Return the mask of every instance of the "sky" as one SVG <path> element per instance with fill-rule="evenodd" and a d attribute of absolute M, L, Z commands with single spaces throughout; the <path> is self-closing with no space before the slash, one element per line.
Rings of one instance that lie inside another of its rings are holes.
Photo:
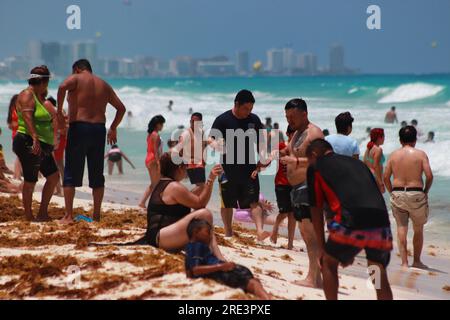
<path fill-rule="evenodd" d="M 291 45 L 296 52 L 315 52 L 318 56 L 320 65 L 328 65 L 330 44 L 339 43 L 345 47 L 347 66 L 358 68 L 365 73 L 450 73 L 450 0 L 128 0 L 132 5 L 125 5 L 126 0 L 0 0 L 0 58 L 25 54 L 28 41 L 33 40 L 72 42 L 70 41 L 94 39 L 97 32 L 101 32 L 101 37 L 97 39 L 100 57 L 117 57 L 147 55 L 167 59 L 182 55 L 190 55 L 198 58 L 224 54 L 233 58 L 237 50 L 248 50 L 252 61 L 265 60 L 267 49 Z M 366 27 L 367 7 L 373 3 L 381 7 L 381 30 L 370 30 Z M 73 3 L 81 7 L 81 30 L 67 30 L 67 7 Z"/>

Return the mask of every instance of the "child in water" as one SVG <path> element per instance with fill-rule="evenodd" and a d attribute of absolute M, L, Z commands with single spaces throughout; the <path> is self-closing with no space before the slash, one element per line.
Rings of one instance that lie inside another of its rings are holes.
<path fill-rule="evenodd" d="M 193 219 L 189 224 L 187 228 L 187 233 L 190 240 L 185 250 L 186 253 L 185 260 L 186 273 L 189 278 L 209 278 L 224 284 L 233 288 L 240 288 L 246 292 L 251 293 L 264 300 L 269 300 L 270 297 L 263 287 L 260 281 L 255 278 L 250 270 L 244 266 L 235 264 L 231 262 L 225 262 L 218 259 L 212 252 L 210 248 L 212 230 L 212 226 L 208 221 L 200 219 Z"/>

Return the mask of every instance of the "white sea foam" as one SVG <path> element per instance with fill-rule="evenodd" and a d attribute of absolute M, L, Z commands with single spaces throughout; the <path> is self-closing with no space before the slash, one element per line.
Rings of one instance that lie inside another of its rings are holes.
<path fill-rule="evenodd" d="M 149 120 L 156 114 L 162 114 L 167 120 L 165 130 L 172 131 L 180 125 L 188 126 L 189 122 L 188 108 L 203 113 L 205 128 L 210 128 L 215 118 L 221 113 L 230 109 L 233 105 L 234 93 L 224 92 L 190 91 L 183 88 L 174 88 L 121 86 L 114 88 L 129 111 L 133 113 L 132 119 L 125 118 L 122 127 L 130 130 L 145 131 Z M 372 101 L 363 102 L 350 108 L 347 101 L 340 101 L 339 99 L 315 97 L 306 97 L 310 110 L 310 119 L 323 129 L 327 128 L 334 133 L 334 119 L 336 115 L 345 110 L 351 111 L 355 119 L 353 136 L 357 138 L 366 137 L 365 127 L 383 127 L 386 131 L 386 142 L 383 148 L 387 154 L 399 147 L 398 138 L 398 126 L 387 125 L 383 122 L 385 110 L 381 108 L 376 108 Z M 425 109 L 417 107 L 399 110 L 399 120 L 419 119 L 419 124 L 423 132 L 435 131 L 438 142 L 434 145 L 425 145 L 426 151 L 429 152 L 430 160 L 437 175 L 450 177 L 450 167 L 447 163 L 448 155 L 443 150 L 450 150 L 450 128 L 446 121 L 441 120 L 450 118 L 450 108 L 446 108 L 441 105 Z M 264 121 L 264 117 L 272 117 L 273 122 L 279 122 L 282 129 L 287 126 L 284 109 L 286 102 L 293 97 L 275 95 L 269 92 L 254 91 L 257 102 L 253 111 Z M 16 84 L 9 83 L 0 85 L 0 104 L 6 107 L 11 96 L 25 88 L 27 84 Z M 114 117 L 114 108 L 108 108 L 107 120 L 109 124 Z M 173 111 L 169 112 L 167 108 L 169 99 L 174 101 Z M 56 96 L 56 86 L 50 89 L 50 95 Z M 0 117 L 2 123 L 6 117 L 5 112 Z M 365 151 L 365 144 L 361 143 L 361 152 Z M 364 86 L 349 87 L 364 90 Z M 450 101 L 446 104 L 450 107 Z"/>
<path fill-rule="evenodd" d="M 445 141 L 439 141 L 435 143 L 419 143 L 416 147 L 426 152 L 430 160 L 430 164 L 434 174 L 440 176 L 450 177 L 450 169 L 449 154 L 448 150 L 450 150 L 450 141 L 449 140 Z"/>
<path fill-rule="evenodd" d="M 355 87 L 353 88 L 351 88 L 348 92 L 348 94 L 352 94 L 358 92 L 359 90 L 359 88 Z"/>
<path fill-rule="evenodd" d="M 378 101 L 380 103 L 398 103 L 414 101 L 423 99 L 431 97 L 436 95 L 446 88 L 443 86 L 430 84 L 418 82 L 419 83 L 412 83 L 401 85 L 385 96 Z"/>
<path fill-rule="evenodd" d="M 16 94 L 20 93 L 20 91 L 26 88 L 26 85 L 15 84 L 11 83 L 6 83 L 8 84 L 4 84 L 0 85 L 0 104 L 5 105 L 9 104 L 9 102 L 12 96 Z"/>
<path fill-rule="evenodd" d="M 387 94 L 390 90 L 390 88 L 386 87 L 381 87 L 383 88 L 379 88 L 377 91 L 377 94 L 380 95 Z"/>

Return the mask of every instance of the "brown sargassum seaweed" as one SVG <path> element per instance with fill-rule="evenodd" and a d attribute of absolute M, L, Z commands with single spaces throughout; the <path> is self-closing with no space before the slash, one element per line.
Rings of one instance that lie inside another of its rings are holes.
<path fill-rule="evenodd" d="M 54 220 L 46 223 L 31 223 L 24 220 L 21 200 L 17 197 L 0 197 L 0 250 L 12 249 L 12 253 L 0 257 L 0 299 L 54 298 L 63 299 L 93 299 L 100 295 L 121 291 L 121 285 L 131 289 L 134 283 L 141 281 L 154 281 L 167 274 L 184 272 L 184 258 L 182 254 L 170 254 L 162 250 L 143 246 L 125 248 L 131 252 L 119 251 L 117 246 L 88 247 L 89 243 L 96 242 L 107 243 L 125 242 L 137 239 L 144 234 L 146 226 L 146 216 L 137 210 L 109 211 L 102 213 L 102 222 L 90 224 L 83 222 L 70 225 L 61 225 L 56 221 L 64 216 L 64 210 L 53 205 L 49 206 L 49 216 Z M 220 245 L 236 249 L 236 244 L 246 246 L 255 246 L 254 238 L 239 233 L 252 234 L 236 224 L 235 228 L 236 234 L 234 244 L 223 238 L 223 228 L 215 228 Z M 170 298 L 175 296 L 167 289 L 181 289 L 188 287 L 190 283 L 172 284 L 161 283 L 161 290 L 147 290 L 142 294 L 123 298 L 134 299 Z M 82 272 L 81 279 L 83 286 L 79 289 L 69 288 L 64 282 L 69 266 L 78 266 Z M 118 274 L 104 268 L 107 262 L 122 264 L 130 264 L 135 267 L 126 272 L 122 272 Z M 229 297 L 233 299 L 252 299 L 253 296 L 242 293 Z M 67 246 L 67 250 L 52 254 L 52 247 Z M 73 213 L 90 215 L 85 209 L 77 208 Z M 206 297 L 214 293 L 207 290 L 199 295 Z M 98 229 L 109 232 L 106 236 L 99 236 Z M 88 252 L 94 256 L 88 258 L 83 258 L 82 252 Z M 38 203 L 33 203 L 34 214 L 38 209 Z M 20 250 L 27 250 L 26 254 L 20 254 Z M 211 283 L 211 280 L 204 279 L 205 284 Z"/>

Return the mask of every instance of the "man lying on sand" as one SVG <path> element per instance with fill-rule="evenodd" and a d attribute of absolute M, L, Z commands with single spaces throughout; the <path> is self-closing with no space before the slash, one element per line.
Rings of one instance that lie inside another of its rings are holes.
<path fill-rule="evenodd" d="M 312 210 L 312 219 L 319 244 L 319 260 L 323 277 L 324 291 L 327 299 L 335 301 L 338 297 L 339 280 L 338 275 L 338 269 L 339 263 L 344 267 L 351 265 L 358 254 L 364 249 L 369 266 L 374 273 L 376 293 L 379 300 L 392 300 L 392 292 L 388 281 L 386 269 L 390 260 L 390 253 L 392 249 L 392 237 L 387 209 L 383 197 L 371 172 L 364 163 L 351 157 L 335 154 L 331 145 L 323 139 L 317 139 L 310 144 L 306 152 L 310 164 L 307 174 L 307 181 Z M 329 236 L 326 242 L 324 232 L 324 207 L 334 216 L 328 225 Z"/>
<path fill-rule="evenodd" d="M 237 265 L 231 262 L 225 262 L 220 260 L 212 253 L 210 248 L 212 227 L 208 221 L 199 219 L 192 219 L 187 228 L 187 233 L 190 240 L 186 247 L 185 267 L 187 276 L 191 278 L 210 278 L 233 288 L 240 288 L 246 292 L 251 293 L 264 300 L 269 300 L 270 296 L 264 289 L 260 281 L 255 278 L 249 269 L 241 265 Z"/>

